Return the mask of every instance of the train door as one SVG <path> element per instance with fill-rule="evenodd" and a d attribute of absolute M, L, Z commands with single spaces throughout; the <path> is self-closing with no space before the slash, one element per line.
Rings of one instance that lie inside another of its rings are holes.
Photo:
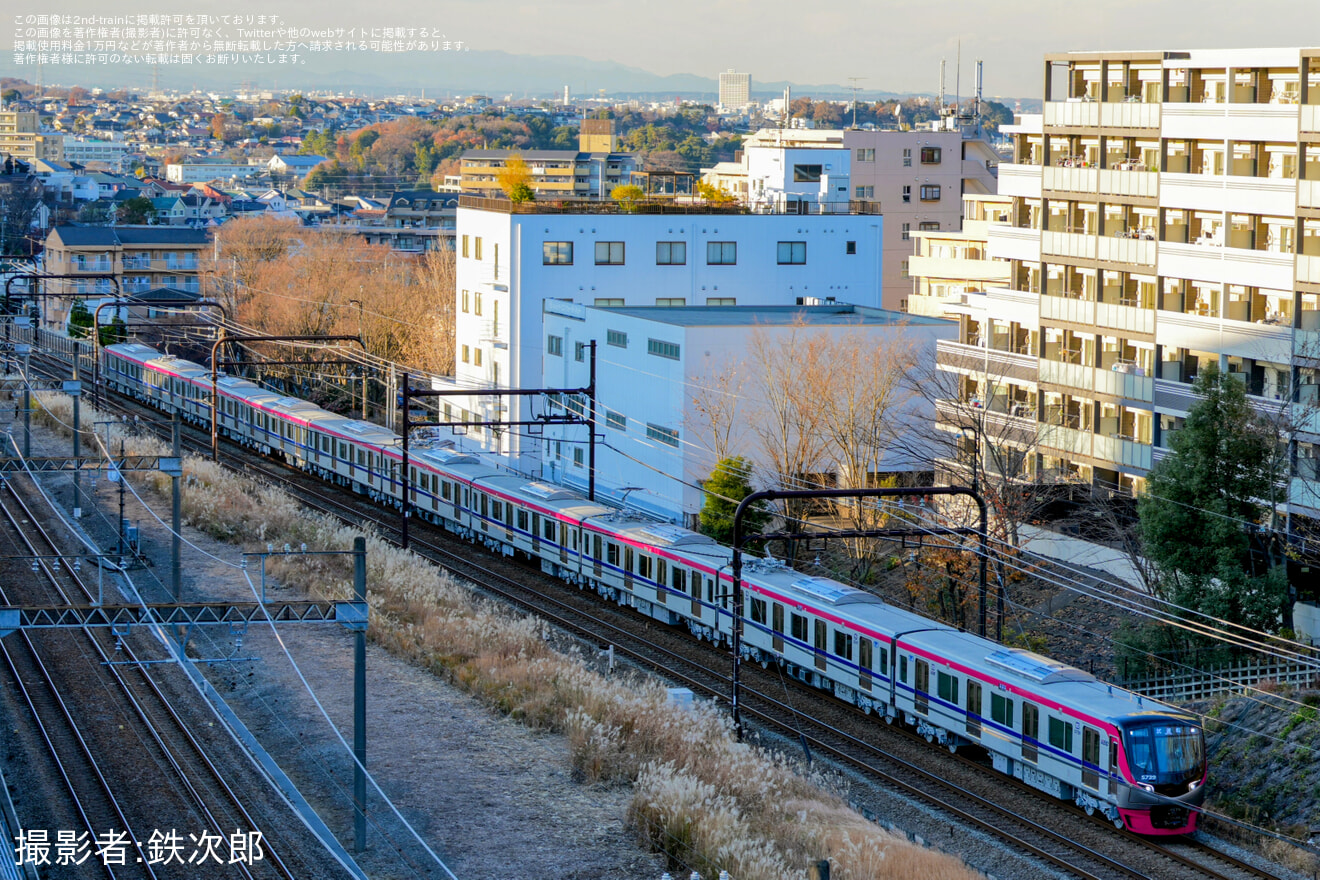
<path fill-rule="evenodd" d="M 1116 739 L 1111 739 L 1109 745 L 1109 767 L 1108 792 L 1111 797 L 1116 797 L 1118 790 L 1118 784 L 1120 776 L 1118 765 L 1118 743 Z"/>
<path fill-rule="evenodd" d="M 596 578 L 600 578 L 602 573 L 602 557 L 603 553 L 602 544 L 602 537 L 598 534 L 592 534 L 592 541 L 593 572 Z"/>
<path fill-rule="evenodd" d="M 566 523 L 559 522 L 559 556 L 562 563 L 567 564 L 568 560 L 568 527 Z"/>
<path fill-rule="evenodd" d="M 688 576 L 688 586 L 691 596 L 691 612 L 694 617 L 699 620 L 702 618 L 701 587 L 702 577 L 700 573 L 696 571 L 691 571 Z"/>
<path fill-rule="evenodd" d="M 633 548 L 626 546 L 624 550 L 624 561 L 623 568 L 624 588 L 630 591 L 633 589 L 633 571 L 635 554 Z"/>
<path fill-rule="evenodd" d="M 926 660 L 915 659 L 914 706 L 917 712 L 924 715 L 928 713 L 929 693 L 929 664 Z"/>
<path fill-rule="evenodd" d="M 453 518 L 458 522 L 461 510 L 460 497 L 460 484 L 455 481 L 452 485 Z"/>
<path fill-rule="evenodd" d="M 511 502 L 504 503 L 506 541 L 512 542 L 514 538 L 514 527 L 513 527 L 515 512 L 515 508 Z"/>
<path fill-rule="evenodd" d="M 982 688 L 980 683 L 969 679 L 967 683 L 966 696 L 966 731 L 969 736 L 980 738 L 981 734 Z"/>
<path fill-rule="evenodd" d="M 859 636 L 858 641 L 858 659 L 859 689 L 869 692 L 872 688 L 873 641 L 865 636 Z"/>
<path fill-rule="evenodd" d="M 667 604 L 667 596 L 668 592 L 667 585 L 667 560 L 658 557 L 655 561 L 655 575 L 654 580 L 656 587 L 656 599 L 659 604 Z"/>
<path fill-rule="evenodd" d="M 1039 715 L 1039 708 L 1032 703 L 1024 701 L 1022 705 L 1022 759 L 1034 763 L 1038 761 Z"/>
<path fill-rule="evenodd" d="M 784 631 L 784 605 L 775 602 L 772 607 L 772 650 L 778 654 L 782 654 L 784 649 L 783 635 Z"/>
<path fill-rule="evenodd" d="M 824 620 L 816 619 L 814 623 L 814 636 L 813 640 L 815 667 L 823 672 L 827 666 L 827 625 Z"/>
<path fill-rule="evenodd" d="M 539 554 L 540 544 L 540 514 L 532 512 L 532 522 L 531 535 L 533 552 Z"/>
<path fill-rule="evenodd" d="M 1083 727 L 1082 734 L 1082 786 L 1095 790 L 1099 789 L 1098 771 L 1100 750 L 1100 732 L 1090 727 Z"/>
<path fill-rule="evenodd" d="M 488 532 L 489 503 L 487 494 L 482 493 L 478 493 L 480 502 L 479 507 L 479 511 L 480 527 L 483 532 Z"/>

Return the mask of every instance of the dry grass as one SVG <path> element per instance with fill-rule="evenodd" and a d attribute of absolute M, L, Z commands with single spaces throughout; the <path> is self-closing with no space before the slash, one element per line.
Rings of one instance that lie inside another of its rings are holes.
<path fill-rule="evenodd" d="M 805 876 L 806 864 L 828 857 L 842 880 L 961 880 L 980 876 L 954 857 L 922 849 L 871 824 L 845 805 L 841 780 L 806 772 L 781 755 L 735 741 L 725 716 L 707 703 L 686 711 L 671 706 L 665 689 L 651 679 L 601 677 L 575 655 L 549 648 L 541 622 L 480 600 L 429 563 L 367 534 L 371 639 L 533 727 L 565 733 L 576 777 L 589 784 L 634 784 L 629 816 L 643 840 L 683 871 L 696 870 L 709 877 L 727 869 L 738 880 L 778 880 Z M 183 510 L 187 523 L 216 538 L 243 545 L 306 544 L 309 550 L 346 549 L 360 531 L 306 510 L 284 493 L 232 474 L 205 460 L 186 458 Z M 343 556 L 271 557 L 267 574 L 283 584 L 326 598 L 345 598 L 351 591 L 351 563 Z M 63 395 L 42 394 L 38 421 L 67 434 L 72 405 Z M 160 454 L 165 444 L 148 437 L 125 437 L 128 454 Z M 156 472 L 145 478 L 163 498 L 169 489 L 169 478 Z M 101 418 L 90 406 L 83 406 L 84 425 Z M 118 454 L 117 433 L 111 447 Z"/>

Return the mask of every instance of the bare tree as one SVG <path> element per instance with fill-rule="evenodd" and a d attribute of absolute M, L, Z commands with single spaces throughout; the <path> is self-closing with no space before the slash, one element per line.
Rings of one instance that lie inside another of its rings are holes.
<path fill-rule="evenodd" d="M 685 427 L 689 436 L 694 437 L 710 451 L 716 463 L 737 454 L 741 451 L 736 445 L 741 433 L 739 420 L 743 388 L 747 381 L 746 365 L 725 357 L 705 375 L 690 377 L 692 415 L 686 419 Z"/>

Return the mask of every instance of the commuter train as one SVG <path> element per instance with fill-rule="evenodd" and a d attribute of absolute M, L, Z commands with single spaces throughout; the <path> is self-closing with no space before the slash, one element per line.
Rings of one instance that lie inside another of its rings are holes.
<path fill-rule="evenodd" d="M 1135 832 L 1153 836 L 1194 832 L 1208 772 L 1203 731 L 1195 716 L 1098 681 L 1090 674 L 1027 651 L 1008 648 L 886 603 L 876 596 L 822 577 L 805 576 L 772 559 L 753 559 L 744 566 L 744 651 L 750 661 L 778 663 L 794 676 L 891 722 L 898 719 L 953 751 L 970 745 L 985 748 L 997 770 Z M 218 432 L 241 444 L 387 504 L 400 506 L 404 483 L 416 514 L 496 552 L 538 559 L 543 570 L 672 626 L 686 625 L 696 637 L 725 642 L 730 638 L 731 549 L 684 528 L 642 520 L 563 488 L 494 469 L 470 454 L 435 444 L 412 447 L 407 475 L 403 475 L 400 436 L 380 426 L 339 415 L 236 377 L 218 378 Z M 101 374 L 111 389 L 209 428 L 212 390 L 210 370 L 133 342 L 104 347 Z"/>

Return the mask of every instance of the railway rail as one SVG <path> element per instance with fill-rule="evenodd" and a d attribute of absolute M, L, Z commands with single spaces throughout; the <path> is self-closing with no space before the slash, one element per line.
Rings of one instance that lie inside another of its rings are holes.
<path fill-rule="evenodd" d="M 1269 878 L 1275 875 L 1199 844 L 1196 858 L 1168 845 L 1115 831 L 1000 775 L 990 776 L 983 765 L 963 758 L 960 763 L 999 786 L 1014 785 L 1021 795 L 1012 809 L 998 804 L 1004 798 L 984 795 L 944 779 L 948 766 L 936 771 L 914 768 L 910 754 L 897 754 L 872 742 L 877 720 L 805 686 L 794 691 L 794 696 L 813 701 L 821 716 L 850 716 L 847 724 L 832 724 L 819 717 L 805 719 L 801 710 L 767 694 L 778 681 L 764 672 L 758 687 L 753 676 L 744 690 L 748 712 L 771 729 L 811 742 L 814 749 L 919 798 L 1041 860 L 1078 877 L 1144 877 Z M 522 566 L 511 576 L 507 560 L 491 559 L 490 567 L 473 562 L 470 554 L 449 547 L 471 547 L 435 526 L 414 522 L 413 550 L 517 607 L 538 614 L 574 636 L 598 645 L 606 642 L 644 666 L 721 700 L 727 691 L 728 677 L 710 666 L 724 662 L 723 652 L 703 651 L 699 661 L 686 634 L 657 639 L 651 626 L 590 594 L 581 595 L 567 585 Z M 328 494 L 322 484 L 303 473 L 225 443 L 221 457 L 230 468 L 283 486 L 306 504 L 356 525 L 369 521 L 383 536 L 397 533 L 397 516 L 358 496 Z M 1056 817 L 1067 817 L 1066 832 L 1018 814 L 1024 804 Z M 209 449 L 209 437 L 185 428 L 185 444 L 198 451 Z M 128 414 L 155 413 L 139 404 L 117 400 L 111 404 Z M 1132 848 L 1143 854 L 1132 865 Z M 923 743 L 919 751 L 939 755 Z M 916 745 L 914 733 L 902 738 Z M 537 588 L 524 585 L 530 578 Z"/>

